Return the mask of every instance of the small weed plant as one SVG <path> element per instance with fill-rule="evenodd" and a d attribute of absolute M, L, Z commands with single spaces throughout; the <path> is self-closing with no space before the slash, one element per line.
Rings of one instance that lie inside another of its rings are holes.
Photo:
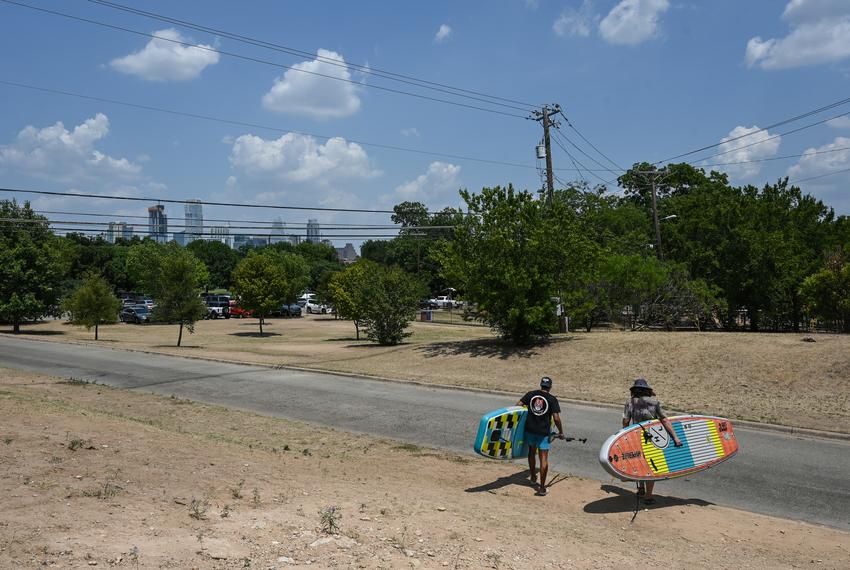
<path fill-rule="evenodd" d="M 193 497 L 189 505 L 189 516 L 196 520 L 207 520 L 207 512 L 210 505 L 208 501 L 204 500 L 200 500 Z"/>
<path fill-rule="evenodd" d="M 335 505 L 331 505 L 324 508 L 319 511 L 320 523 L 320 530 L 324 533 L 330 535 L 339 534 L 340 528 L 339 522 L 341 519 L 341 508 Z"/>

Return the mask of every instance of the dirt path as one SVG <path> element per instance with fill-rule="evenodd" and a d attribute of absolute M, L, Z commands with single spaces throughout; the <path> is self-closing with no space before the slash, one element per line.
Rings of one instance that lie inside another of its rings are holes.
<path fill-rule="evenodd" d="M 633 500 L 617 487 L 569 477 L 555 483 L 548 498 L 535 498 L 517 467 L 204 405 L 90 385 L 61 383 L 55 379 L 0 369 L 0 393 L 3 517 L 0 523 L 0 567 L 246 568 L 331 567 L 394 568 L 482 568 L 658 566 L 675 567 L 844 568 L 850 556 L 850 534 L 662 495 L 656 508 L 641 511 L 631 524 Z M 322 533 L 320 512 L 339 507 L 339 535 Z"/>
<path fill-rule="evenodd" d="M 483 327 L 414 323 L 409 343 L 395 347 L 382 347 L 354 339 L 353 324 L 328 317 L 271 320 L 266 328 L 272 334 L 258 339 L 255 320 L 223 320 L 198 322 L 196 334 L 184 338 L 186 346 L 176 349 L 176 326 L 103 325 L 99 345 L 243 362 L 311 368 L 441 384 L 520 392 L 544 374 L 554 377 L 559 396 L 595 402 L 622 403 L 633 378 L 641 376 L 649 379 L 668 408 L 799 427 L 850 433 L 850 335 L 815 335 L 816 342 L 802 342 L 803 335 L 762 333 L 618 332 L 579 333 L 556 337 L 547 345 L 522 350 L 505 346 Z M 33 338 L 64 342 L 93 342 L 93 334 L 56 320 L 26 328 Z"/>

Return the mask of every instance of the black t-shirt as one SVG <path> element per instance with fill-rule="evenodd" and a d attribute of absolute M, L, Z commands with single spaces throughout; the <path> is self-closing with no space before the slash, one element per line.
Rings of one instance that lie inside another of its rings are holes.
<path fill-rule="evenodd" d="M 521 402 L 528 407 L 528 412 L 524 429 L 528 432 L 540 435 L 548 435 L 550 432 L 552 414 L 561 412 L 560 406 L 556 397 L 545 391 L 538 389 L 527 393 L 522 397 Z"/>

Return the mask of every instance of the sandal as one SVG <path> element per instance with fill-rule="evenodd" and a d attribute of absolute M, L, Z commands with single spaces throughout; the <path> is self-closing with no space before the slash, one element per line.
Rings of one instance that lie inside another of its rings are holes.
<path fill-rule="evenodd" d="M 539 486 L 537 491 L 536 494 L 538 496 L 546 496 L 548 493 L 548 489 L 544 486 Z"/>

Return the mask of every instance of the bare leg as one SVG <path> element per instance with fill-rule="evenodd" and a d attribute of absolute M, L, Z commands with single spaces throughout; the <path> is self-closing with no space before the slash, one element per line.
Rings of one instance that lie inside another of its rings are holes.
<path fill-rule="evenodd" d="M 535 483 L 537 479 L 536 464 L 536 458 L 537 448 L 530 446 L 529 445 L 528 461 L 531 479 L 532 483 Z"/>
<path fill-rule="evenodd" d="M 653 498 L 654 481 L 648 481 L 645 483 L 646 491 L 644 498 L 645 501 Z"/>
<path fill-rule="evenodd" d="M 540 461 L 540 489 L 541 491 L 545 490 L 545 485 L 547 477 L 548 471 L 548 450 L 539 449 Z"/>

